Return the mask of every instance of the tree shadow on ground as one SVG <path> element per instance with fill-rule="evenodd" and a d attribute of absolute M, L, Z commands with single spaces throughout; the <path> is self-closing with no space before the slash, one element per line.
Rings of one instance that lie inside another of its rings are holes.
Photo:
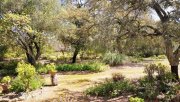
<path fill-rule="evenodd" d="M 60 93 L 58 98 L 49 99 L 42 102 L 128 102 L 128 100 L 127 96 L 118 96 L 120 97 L 110 99 L 102 97 L 91 96 L 84 94 L 86 93 L 80 92 L 75 92 L 65 89 L 61 90 L 57 90 L 58 92 L 62 92 Z"/>

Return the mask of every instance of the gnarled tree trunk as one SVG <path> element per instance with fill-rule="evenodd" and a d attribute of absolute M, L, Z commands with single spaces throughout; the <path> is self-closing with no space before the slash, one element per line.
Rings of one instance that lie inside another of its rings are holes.
<path fill-rule="evenodd" d="M 171 71 L 173 75 L 174 75 L 177 80 L 179 80 L 178 68 L 179 62 L 179 46 L 174 52 L 173 49 L 173 45 L 171 39 L 168 37 L 164 37 L 165 44 L 166 50 L 166 55 L 169 61 L 171 67 Z"/>
<path fill-rule="evenodd" d="M 33 55 L 30 54 L 26 52 L 27 60 L 31 65 L 36 65 L 36 60 Z"/>

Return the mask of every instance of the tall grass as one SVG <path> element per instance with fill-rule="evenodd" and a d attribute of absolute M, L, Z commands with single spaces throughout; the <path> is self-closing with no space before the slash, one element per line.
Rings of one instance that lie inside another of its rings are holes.
<path fill-rule="evenodd" d="M 112 66 L 119 65 L 124 64 L 122 63 L 126 60 L 126 56 L 122 54 L 114 53 L 108 52 L 110 53 L 106 53 L 103 57 L 103 62 Z"/>

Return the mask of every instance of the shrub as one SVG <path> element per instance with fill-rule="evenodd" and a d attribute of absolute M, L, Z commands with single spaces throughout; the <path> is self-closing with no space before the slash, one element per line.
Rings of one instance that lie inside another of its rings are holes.
<path fill-rule="evenodd" d="M 39 67 L 37 70 L 38 73 L 48 73 L 50 71 L 55 71 L 56 69 L 56 67 L 54 63 L 51 63 L 44 66 L 42 65 L 37 66 Z"/>
<path fill-rule="evenodd" d="M 149 79 L 152 79 L 155 75 L 155 73 L 157 73 L 157 77 L 164 77 L 165 73 L 167 73 L 168 69 L 167 71 L 168 67 L 160 63 L 157 64 L 152 64 L 146 65 L 145 69 L 144 70 L 144 71 L 148 76 Z"/>
<path fill-rule="evenodd" d="M 113 73 L 112 76 L 113 81 L 117 82 L 118 81 L 124 80 L 125 77 L 121 74 L 123 73 Z"/>
<path fill-rule="evenodd" d="M 108 52 L 110 53 L 106 53 L 103 57 L 103 62 L 112 66 L 119 65 L 123 64 L 123 61 L 125 61 L 125 55 L 120 54 L 116 53 L 114 53 Z"/>
<path fill-rule="evenodd" d="M 144 99 L 137 97 L 130 97 L 129 102 L 144 102 Z"/>
<path fill-rule="evenodd" d="M 33 66 L 29 64 L 27 64 L 23 62 L 20 63 L 19 62 L 16 70 L 18 74 L 18 75 L 12 83 L 12 90 L 17 91 L 15 92 L 25 91 L 29 91 L 37 88 L 41 86 L 42 86 L 42 84 L 41 79 L 40 81 L 36 74 L 36 72 L 34 66 Z"/>
<path fill-rule="evenodd" d="M 96 62 L 97 63 L 91 63 L 77 64 L 62 64 L 57 66 L 56 69 L 59 71 L 92 71 L 97 72 L 105 70 L 107 67 L 105 64 Z"/>
<path fill-rule="evenodd" d="M 174 81 L 174 76 L 169 72 L 168 71 L 166 66 L 161 64 L 151 64 L 147 66 L 146 65 L 145 72 L 148 75 L 143 78 L 139 80 L 139 84 L 137 86 L 137 92 L 136 92 L 139 97 L 146 99 L 153 100 L 157 99 L 157 97 L 162 96 L 164 97 L 161 99 L 160 99 L 161 101 L 166 100 L 170 101 L 176 96 L 177 92 L 180 88 L 177 86 L 179 86 L 178 82 L 176 83 L 172 82 L 173 79 Z M 157 75 L 154 74 L 157 73 Z"/>
<path fill-rule="evenodd" d="M 7 77 L 3 77 L 1 81 L 2 83 L 6 83 L 6 84 L 10 83 L 11 79 L 11 77 L 9 76 L 5 76 Z"/>
<path fill-rule="evenodd" d="M 11 90 L 14 92 L 21 92 L 25 91 L 25 85 L 20 78 L 17 77 L 12 81 L 11 86 Z"/>
<path fill-rule="evenodd" d="M 127 93 L 134 90 L 134 86 L 133 85 L 129 85 L 131 84 L 126 80 L 126 81 L 110 82 L 106 82 L 102 84 L 98 85 L 97 85 L 86 90 L 86 94 L 98 96 L 108 97 L 109 98 L 118 96 L 124 93 Z"/>
<path fill-rule="evenodd" d="M 11 91 L 16 92 L 22 92 L 26 91 L 26 84 L 18 77 L 17 77 L 12 81 L 11 86 Z M 39 88 L 44 84 L 43 79 L 36 75 L 31 81 L 30 79 L 29 85 L 29 89 L 27 90 L 31 91 Z"/>
<path fill-rule="evenodd" d="M 15 61 L 11 61 L 9 62 L 0 62 L 0 73 L 2 76 L 15 75 L 17 74 L 15 70 L 17 66 L 17 63 L 19 63 Z"/>

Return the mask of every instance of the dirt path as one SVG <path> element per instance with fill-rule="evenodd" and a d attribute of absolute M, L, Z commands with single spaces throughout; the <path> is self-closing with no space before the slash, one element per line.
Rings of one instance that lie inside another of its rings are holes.
<path fill-rule="evenodd" d="M 72 72 L 64 73 L 58 73 L 58 82 L 59 82 L 58 86 L 47 86 L 50 85 L 50 77 L 51 76 L 47 75 L 44 76 L 46 80 L 46 86 L 41 89 L 30 93 L 30 95 L 27 95 L 27 100 L 24 102 L 127 102 L 128 96 L 124 97 L 122 96 L 112 99 L 108 100 L 101 98 L 86 96 L 85 95 L 83 92 L 88 88 L 98 83 L 102 82 L 106 79 L 107 79 L 111 78 L 112 73 L 116 72 L 120 72 L 126 76 L 126 78 L 138 78 L 144 76 L 143 70 L 144 68 L 144 64 L 149 63 L 149 61 L 146 61 L 142 63 L 130 64 L 126 64 L 122 66 L 112 67 L 109 69 L 103 72 L 95 73 L 89 73 L 83 72 L 77 73 Z M 165 64 L 167 64 L 167 61 L 164 61 Z"/>
<path fill-rule="evenodd" d="M 125 65 L 116 67 L 112 67 L 109 69 L 103 72 L 95 73 L 75 73 L 75 74 L 72 72 L 70 73 L 58 73 L 59 85 L 54 87 L 54 86 L 47 86 L 42 88 L 41 91 L 42 91 L 40 95 L 37 95 L 38 97 L 29 98 L 27 102 L 41 102 L 39 101 L 46 102 L 52 102 L 53 99 L 54 101 L 55 102 L 61 100 L 60 102 L 69 102 L 69 101 L 70 100 L 74 100 L 70 102 L 91 102 L 93 99 L 93 102 L 102 102 L 104 99 L 92 97 L 85 96 L 83 93 L 86 89 L 98 83 L 102 82 L 106 79 L 110 79 L 112 74 L 112 73 L 119 72 L 123 73 L 126 77 L 127 78 L 138 78 L 144 75 L 143 72 L 143 64 L 127 64 Z M 49 75 L 45 75 L 46 83 L 48 85 L 50 84 L 50 77 Z M 123 102 L 125 101 L 123 97 L 118 97 L 120 98 L 115 99 L 115 100 L 111 99 L 112 100 L 106 100 L 107 102 L 109 101 L 109 102 L 113 101 L 114 102 L 118 99 L 119 101 L 122 98 Z M 70 74 L 72 73 L 74 74 Z"/>

